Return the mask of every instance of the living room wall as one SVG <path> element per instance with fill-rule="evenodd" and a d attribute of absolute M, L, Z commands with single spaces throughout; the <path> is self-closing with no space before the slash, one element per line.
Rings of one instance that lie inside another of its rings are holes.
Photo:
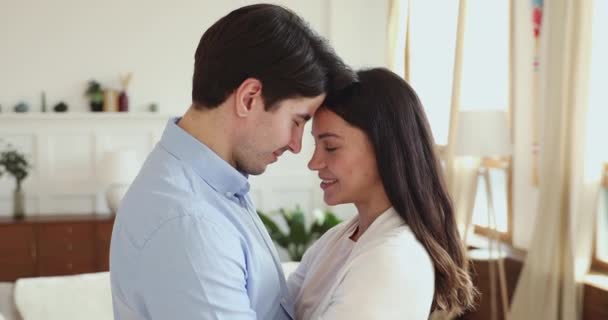
<path fill-rule="evenodd" d="M 223 1 L 201 0 L 151 1 L 135 0 L 131 1 L 105 0 L 96 2 L 68 0 L 44 1 L 25 0 L 4 2 L 0 14 L 0 41 L 2 49 L 0 56 L 0 96 L 1 116 L 13 111 L 13 106 L 23 100 L 30 105 L 30 114 L 41 111 L 40 94 L 45 91 L 48 108 L 62 100 L 69 104 L 69 113 L 89 111 L 87 100 L 83 94 L 91 78 L 110 88 L 120 89 L 119 74 L 134 72 L 128 91 L 131 111 L 145 111 L 150 103 L 158 103 L 161 114 L 179 115 L 189 106 L 194 52 L 202 33 L 215 21 L 232 10 L 255 1 Z M 58 140 L 56 130 L 45 130 L 45 120 L 57 124 L 58 119 L 37 119 L 18 117 L 1 119 L 6 124 L 0 130 L 0 138 L 13 143 L 33 161 L 33 171 L 25 182 L 28 214 L 87 212 L 106 212 L 103 195 L 97 192 L 93 177 L 104 152 L 118 147 L 143 148 L 136 138 L 124 135 L 128 130 L 107 120 L 108 127 L 100 127 L 99 118 L 84 116 L 64 123 L 79 123 L 78 127 L 61 127 L 63 139 Z M 301 15 L 314 29 L 328 40 L 345 62 L 355 67 L 386 66 L 386 29 L 389 1 L 341 0 L 314 0 L 308 1 L 284 0 L 272 2 L 286 6 Z M 299 204 L 306 210 L 323 205 L 316 175 L 305 167 L 312 154 L 313 145 L 309 130 L 305 130 L 302 152 L 298 155 L 286 154 L 280 162 L 272 166 L 264 176 L 252 177 L 253 195 L 263 210 Z M 0 179 L 0 215 L 10 215 L 13 183 L 7 176 Z M 71 163 L 60 175 L 62 181 L 72 181 L 63 188 L 42 171 L 46 168 L 58 175 L 52 168 L 65 163 Z M 57 141 L 52 150 L 46 150 L 43 141 Z M 353 214 L 348 207 L 335 208 L 338 213 Z M 45 156 L 49 151 L 54 155 L 54 160 Z M 73 141 L 80 141 L 75 149 Z M 277 196 L 275 190 L 281 190 L 281 195 Z M 52 203 L 43 199 L 54 199 Z"/>
<path fill-rule="evenodd" d="M 52 106 L 61 101 L 66 101 L 70 111 L 89 111 L 83 94 L 88 80 L 95 79 L 110 88 L 120 89 L 119 74 L 134 72 L 129 91 L 131 111 L 146 111 L 150 102 L 158 103 L 161 113 L 180 114 L 189 106 L 194 51 L 203 32 L 215 21 L 235 8 L 256 1 L 218 1 L 206 0 L 146 1 L 142 0 L 124 1 L 115 0 L 87 1 L 64 0 L 48 1 L 25 0 L 21 1 L 3 1 L 0 17 L 0 104 L 4 113 L 21 101 L 28 103 L 33 111 L 40 111 L 40 93 L 46 91 L 48 105 Z M 386 27 L 388 12 L 388 1 L 340 0 L 314 0 L 306 1 L 285 0 L 272 2 L 286 6 L 301 15 L 319 33 L 327 38 L 346 62 L 356 67 L 386 65 Z"/>

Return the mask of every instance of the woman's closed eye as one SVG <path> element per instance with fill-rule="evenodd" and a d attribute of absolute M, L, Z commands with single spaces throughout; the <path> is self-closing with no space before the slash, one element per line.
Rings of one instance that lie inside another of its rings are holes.
<path fill-rule="evenodd" d="M 330 146 L 325 145 L 324 147 L 323 145 L 323 149 L 328 152 L 332 152 L 338 149 L 338 147 Z M 319 146 L 315 143 L 314 146 L 316 148 Z"/>

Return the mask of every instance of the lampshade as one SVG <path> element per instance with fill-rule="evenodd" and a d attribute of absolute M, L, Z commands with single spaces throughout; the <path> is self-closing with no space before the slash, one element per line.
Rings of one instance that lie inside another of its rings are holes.
<path fill-rule="evenodd" d="M 122 149 L 106 153 L 102 165 L 102 175 L 101 180 L 105 186 L 113 184 L 129 184 L 132 182 L 139 171 L 140 167 L 136 152 L 134 150 Z"/>
<path fill-rule="evenodd" d="M 511 155 L 512 149 L 506 112 L 497 110 L 476 110 L 474 111 L 463 111 L 459 113 L 459 117 L 455 148 L 455 155 L 459 156 L 486 157 Z"/>

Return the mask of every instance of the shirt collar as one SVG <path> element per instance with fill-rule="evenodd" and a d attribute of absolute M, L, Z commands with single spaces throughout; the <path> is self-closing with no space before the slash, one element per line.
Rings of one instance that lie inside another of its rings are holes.
<path fill-rule="evenodd" d="M 166 150 L 177 158 L 193 168 L 195 172 L 213 188 L 217 191 L 227 195 L 234 195 L 243 196 L 249 191 L 250 187 L 247 174 L 241 172 L 237 170 L 219 156 L 211 149 L 178 126 L 177 123 L 181 118 L 172 118 L 168 122 L 159 143 Z"/>

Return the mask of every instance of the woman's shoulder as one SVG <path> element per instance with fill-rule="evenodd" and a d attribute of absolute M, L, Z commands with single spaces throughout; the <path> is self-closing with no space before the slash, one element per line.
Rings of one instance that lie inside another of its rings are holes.
<path fill-rule="evenodd" d="M 390 256 L 402 258 L 407 260 L 416 259 L 429 259 L 428 254 L 426 250 L 409 227 L 395 210 L 391 208 L 378 218 L 370 227 L 360 240 L 362 240 L 359 251 L 362 253 L 375 252 L 382 252 L 389 253 Z"/>
<path fill-rule="evenodd" d="M 381 238 L 381 244 L 388 246 L 395 246 L 410 247 L 416 249 L 415 252 L 419 252 L 419 250 L 426 252 L 423 245 L 420 243 L 412 231 L 409 226 L 404 224 L 385 233 L 384 237 Z"/>
<path fill-rule="evenodd" d="M 372 264 L 376 265 L 389 264 L 393 266 L 398 266 L 400 270 L 406 269 L 415 272 L 427 273 L 434 270 L 433 264 L 427 251 L 423 245 L 419 242 L 411 230 L 407 225 L 402 225 L 377 236 L 376 239 L 371 240 L 369 244 L 361 247 L 358 253 L 359 258 L 357 263 Z"/>
<path fill-rule="evenodd" d="M 341 284 L 344 288 L 343 291 L 361 291 L 366 293 L 373 292 L 375 299 L 383 306 L 382 310 L 376 310 L 372 305 L 364 308 L 377 312 L 397 312 L 404 315 L 412 315 L 408 318 L 422 319 L 427 317 L 432 304 L 435 287 L 435 274 L 433 265 L 425 249 L 416 239 L 408 227 L 399 227 L 385 234 L 371 246 L 362 246 L 357 254 L 347 267 L 347 271 Z M 356 283 L 364 284 L 364 289 Z"/>

